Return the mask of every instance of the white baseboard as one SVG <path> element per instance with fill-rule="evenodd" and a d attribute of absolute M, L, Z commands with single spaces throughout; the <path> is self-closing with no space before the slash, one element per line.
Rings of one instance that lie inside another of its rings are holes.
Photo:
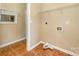
<path fill-rule="evenodd" d="M 36 47 L 40 44 L 44 42 L 40 41 L 33 46 L 28 49 L 28 51 L 30 51 Z"/>
<path fill-rule="evenodd" d="M 61 51 L 74 56 L 79 56 L 79 55 L 67 50 L 54 45 L 53 45 L 49 43 L 48 42 L 49 48 L 53 49 L 54 48 Z M 16 41 L 11 42 L 1 45 L 0 44 L 0 48 L 6 47 L 7 46 L 11 44 L 13 44 L 17 42 L 19 42 L 25 39 L 25 37 L 22 38 L 18 40 L 14 40 Z M 29 51 L 33 49 L 38 46 L 38 45 L 42 43 L 42 44 L 46 44 L 44 43 L 46 42 L 40 41 L 39 42 L 34 45 L 35 46 L 29 47 L 31 48 L 27 51 Z"/>
<path fill-rule="evenodd" d="M 49 43 L 48 42 L 49 48 L 53 49 L 54 48 L 61 51 L 74 56 L 79 56 L 79 55 L 70 51 L 59 47 L 51 44 Z M 41 43 L 46 43 L 42 41 L 41 41 Z"/>
<path fill-rule="evenodd" d="M 17 42 L 19 42 L 25 39 L 25 37 L 22 38 L 17 40 L 16 40 L 12 42 L 6 43 L 2 45 L 0 45 L 0 49 L 1 48 L 8 46 L 8 45 L 13 44 Z"/>

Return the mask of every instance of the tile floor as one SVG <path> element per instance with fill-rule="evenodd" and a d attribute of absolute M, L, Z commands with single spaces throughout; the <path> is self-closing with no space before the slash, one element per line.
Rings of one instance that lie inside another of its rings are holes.
<path fill-rule="evenodd" d="M 32 50 L 28 52 L 26 49 L 26 43 L 25 45 L 26 41 L 24 39 L 23 41 L 13 44 L 10 45 L 6 47 L 2 48 L 0 48 L 0 56 L 70 56 L 70 55 L 55 49 L 43 49 L 43 44 L 38 45 L 37 47 Z"/>

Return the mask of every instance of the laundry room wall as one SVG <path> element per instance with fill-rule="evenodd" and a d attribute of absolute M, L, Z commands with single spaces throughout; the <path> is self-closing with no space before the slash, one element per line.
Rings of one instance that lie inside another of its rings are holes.
<path fill-rule="evenodd" d="M 31 26 L 30 31 L 30 35 L 31 33 L 30 38 L 31 36 L 30 43 L 30 47 L 32 47 L 38 43 L 38 41 L 39 43 L 41 38 L 40 35 L 40 31 L 41 27 L 40 29 L 41 24 L 40 13 L 39 13 L 41 8 L 40 3 L 31 3 L 30 6 L 30 13 L 31 17 L 30 15 L 31 19 L 31 23 L 30 28 Z"/>
<path fill-rule="evenodd" d="M 15 41 L 20 39 L 24 37 L 25 37 L 25 5 L 26 7 L 25 3 L 0 3 L 0 9 L 2 9 L 12 11 L 16 11 L 17 15 L 17 24 L 0 24 L 0 45 L 2 45 Z"/>
<path fill-rule="evenodd" d="M 79 33 L 79 25 L 78 27 L 79 23 L 79 19 L 78 21 L 79 17 L 78 14 L 79 16 L 79 10 L 78 12 L 79 8 L 78 4 L 76 8 L 76 6 L 74 6 L 67 8 L 63 8 L 61 7 L 65 7 L 73 5 L 76 5 L 74 4 L 64 4 L 60 3 L 56 4 L 50 4 L 52 3 L 48 4 L 42 4 L 41 19 L 42 24 L 41 27 L 42 25 L 41 35 L 41 39 L 46 42 L 48 43 L 52 43 L 51 44 L 59 47 L 62 48 L 69 50 L 78 54 L 79 54 L 78 51 L 79 53 L 79 35 L 78 37 Z M 57 30 L 57 27 L 61 27 L 61 30 Z M 46 23 L 47 21 L 47 25 Z M 61 9 L 58 9 L 59 8 Z"/>
<path fill-rule="evenodd" d="M 60 8 L 68 6 L 73 5 L 73 3 L 42 3 L 41 6 L 42 4 L 41 8 L 42 10 L 40 11 L 48 11 L 48 10 Z"/>

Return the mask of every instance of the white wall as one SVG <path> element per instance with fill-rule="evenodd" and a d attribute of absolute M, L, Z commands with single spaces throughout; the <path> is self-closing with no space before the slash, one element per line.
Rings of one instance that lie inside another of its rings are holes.
<path fill-rule="evenodd" d="M 31 27 L 30 32 L 31 36 L 30 41 L 30 47 L 32 47 L 39 42 L 41 37 L 40 36 L 40 26 L 41 24 L 40 15 L 39 11 L 40 13 L 40 4 L 36 3 L 38 4 L 33 4 L 33 2 L 30 6 L 31 14 L 30 12 L 31 18 L 31 20 L 32 22 L 30 26 Z"/>
<path fill-rule="evenodd" d="M 57 10 L 54 9 L 62 8 L 63 7 L 67 7 L 72 5 L 76 5 L 74 4 L 68 4 L 64 3 L 66 4 L 59 3 L 53 4 L 54 3 L 50 4 L 52 3 L 48 4 L 49 3 L 45 4 L 47 3 L 43 4 L 31 4 L 31 21 L 32 19 L 31 28 L 31 33 L 30 31 L 31 37 L 31 41 L 30 43 L 31 47 L 35 45 L 37 43 L 42 40 L 43 41 L 48 42 L 61 48 L 63 48 L 79 54 L 79 48 L 78 50 L 79 46 L 79 36 L 78 38 L 79 32 L 79 25 L 78 27 L 79 23 L 79 15 L 78 17 L 79 13 L 79 7 L 75 8 L 77 7 L 73 8 L 75 7 L 69 8 L 67 8 L 63 9 L 65 8 Z M 62 27 L 62 30 L 61 31 L 57 31 L 57 27 L 59 27 L 57 26 Z M 46 20 L 48 24 L 45 24 Z M 56 11 L 50 11 L 50 10 L 54 10 Z M 39 12 L 42 12 L 40 15 Z M 49 12 L 46 12 L 47 11 Z"/>
<path fill-rule="evenodd" d="M 0 9 L 3 9 L 12 11 L 16 11 L 17 13 L 17 24 L 0 24 L 0 45 L 4 45 L 4 44 L 18 40 L 24 37 L 25 37 L 25 6 L 27 6 L 23 3 L 0 3 Z"/>
<path fill-rule="evenodd" d="M 41 13 L 42 17 L 41 18 L 42 25 L 40 26 L 42 26 L 41 39 L 46 42 L 48 42 L 59 47 L 72 51 L 79 54 L 79 19 L 78 21 L 79 17 L 78 14 L 79 16 L 79 5 L 77 8 L 73 8 L 75 7 L 71 8 L 61 9 L 59 10 L 47 12 Z M 58 7 L 63 6 L 64 8 L 64 5 L 67 6 L 65 5 L 69 6 L 72 4 L 44 4 L 42 8 L 43 8 L 42 11 L 51 10 L 51 9 L 60 8 Z M 63 28 L 63 30 L 59 31 L 57 31 L 57 27 L 59 26 Z M 48 23 L 49 24 L 45 24 L 46 20 Z M 55 7 L 50 7 L 50 6 L 54 6 Z M 72 47 L 73 50 L 71 50 Z"/>
<path fill-rule="evenodd" d="M 48 10 L 60 8 L 68 6 L 73 5 L 73 3 L 42 3 L 41 6 L 41 11 L 48 11 Z"/>

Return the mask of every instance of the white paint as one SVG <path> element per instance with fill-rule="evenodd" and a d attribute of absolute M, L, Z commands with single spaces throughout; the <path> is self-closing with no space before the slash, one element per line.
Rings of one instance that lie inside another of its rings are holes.
<path fill-rule="evenodd" d="M 48 45 L 49 48 L 54 49 L 54 48 L 61 51 L 74 56 L 78 56 L 79 55 L 72 52 L 65 49 L 59 47 L 51 44 L 49 43 L 48 42 L 49 47 Z M 41 43 L 45 43 L 46 42 L 41 41 Z"/>
<path fill-rule="evenodd" d="M 69 23 L 69 21 L 67 21 L 64 23 L 68 25 Z"/>
<path fill-rule="evenodd" d="M 25 38 L 24 36 L 23 38 L 16 40 L 12 42 L 6 43 L 2 45 L 0 45 L 0 48 L 2 48 L 15 43 L 19 42 L 26 39 Z"/>
<path fill-rule="evenodd" d="M 27 8 L 26 15 L 27 13 L 26 19 L 27 17 L 26 21 L 27 19 L 26 24 L 27 22 L 26 29 L 27 29 L 26 31 L 26 35 L 27 41 L 26 39 L 27 45 L 26 43 L 28 52 L 30 49 L 30 37 L 31 39 L 30 34 L 30 25 L 31 21 L 29 20 L 31 20 L 30 13 L 30 3 L 28 3 L 26 7 Z"/>
<path fill-rule="evenodd" d="M 44 42 L 40 41 L 39 42 L 34 45 L 35 46 L 30 47 L 29 51 L 33 49 L 39 45 L 40 44 Z"/>
<path fill-rule="evenodd" d="M 46 42 L 43 46 L 44 50 L 45 49 L 49 48 L 48 42 L 47 44 Z"/>
<path fill-rule="evenodd" d="M 27 22 L 26 20 L 27 24 L 27 28 L 26 26 L 27 31 L 26 35 L 27 41 L 27 50 L 29 51 L 36 47 L 37 46 L 41 43 L 45 44 L 44 43 L 46 42 L 41 41 L 34 45 L 35 46 L 30 47 L 30 39 L 31 41 L 30 32 L 30 26 L 31 22 L 30 11 L 30 3 L 28 3 L 26 9 L 27 7 L 27 14 L 26 12 L 27 16 L 26 19 L 27 17 Z M 73 56 L 77 55 L 75 56 L 79 55 L 67 50 L 53 45 L 49 43 L 48 43 L 50 48 L 53 49 L 54 48 L 58 50 L 62 51 L 71 55 L 75 55 Z M 68 25 L 68 22 L 67 23 Z"/>
<path fill-rule="evenodd" d="M 13 15 L 15 17 L 14 22 L 0 22 L 0 24 L 17 24 L 17 12 L 16 11 L 12 11 L 3 9 L 0 9 L 0 14 L 2 14 L 9 15 Z M 1 19 L 1 15 L 0 15 L 0 19 Z"/>
<path fill-rule="evenodd" d="M 65 49 L 59 47 L 51 44 L 49 43 L 48 42 L 48 47 L 52 49 L 54 49 L 54 48 L 61 51 L 74 56 L 78 56 L 79 55 L 72 52 Z M 39 42 L 30 48 L 29 51 L 30 51 L 36 47 L 40 44 L 45 44 L 45 42 L 41 41 Z"/>
<path fill-rule="evenodd" d="M 54 45 L 50 44 L 49 45 L 51 49 L 54 48 L 66 53 L 74 56 L 78 56 L 78 54 L 72 52 L 67 50 Z"/>

